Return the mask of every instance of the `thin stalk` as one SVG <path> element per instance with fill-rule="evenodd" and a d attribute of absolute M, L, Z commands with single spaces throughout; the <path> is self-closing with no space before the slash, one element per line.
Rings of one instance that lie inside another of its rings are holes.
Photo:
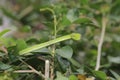
<path fill-rule="evenodd" d="M 102 46 L 103 44 L 105 33 L 106 28 L 107 24 L 107 19 L 104 15 L 102 18 L 102 29 L 100 38 L 98 46 L 97 59 L 95 70 L 98 71 L 100 67 L 101 59 Z"/>
<path fill-rule="evenodd" d="M 56 16 L 54 10 L 49 8 L 44 8 L 46 9 L 41 9 L 42 11 L 47 10 L 49 10 L 53 15 L 54 21 L 53 19 L 54 29 L 54 39 L 56 39 L 57 35 L 57 21 Z M 54 63 L 55 59 L 54 61 L 55 56 L 54 58 L 55 54 L 55 47 L 56 49 L 55 42 L 52 47 L 51 46 L 52 50 L 53 62 L 51 64 L 51 68 L 52 66 L 51 71 L 51 80 L 55 79 L 54 78 Z"/>
<path fill-rule="evenodd" d="M 45 80 L 48 80 L 49 78 L 49 60 L 46 60 L 45 63 Z"/>
<path fill-rule="evenodd" d="M 51 80 L 54 80 L 54 72 L 55 66 L 54 68 L 55 60 L 55 56 L 54 58 L 55 54 L 56 45 L 54 44 L 52 47 L 53 60 L 52 64 L 51 62 L 51 68 L 52 66 L 51 71 Z M 57 35 L 57 21 L 56 16 L 54 11 L 53 10 L 53 14 L 54 22 L 53 20 L 54 26 L 54 39 L 56 39 Z"/>
<path fill-rule="evenodd" d="M 53 14 L 54 20 L 54 38 L 56 38 L 57 34 L 57 21 L 55 13 Z"/>
<path fill-rule="evenodd" d="M 50 8 L 42 8 L 44 9 L 40 9 L 40 11 L 44 11 L 47 10 L 51 12 L 53 16 L 53 20 L 54 28 L 54 40 L 57 36 L 57 20 L 54 10 Z M 53 48 L 52 52 L 54 56 L 55 53 L 55 44 L 54 43 L 52 50 Z"/>
<path fill-rule="evenodd" d="M 51 63 L 50 71 L 51 69 L 50 74 L 50 79 L 53 80 L 54 80 L 54 68 L 55 70 L 54 65 L 55 61 L 53 57 L 53 61 Z"/>
<path fill-rule="evenodd" d="M 14 72 L 18 73 L 16 72 L 20 73 L 23 72 L 21 73 L 25 73 L 25 72 L 26 71 L 26 74 L 27 73 L 30 72 L 28 73 L 33 73 L 31 72 L 35 73 L 40 76 L 44 79 L 45 79 L 45 77 L 42 73 L 41 71 L 38 71 L 34 68 L 21 59 L 19 58 L 20 61 L 28 66 L 31 70 L 32 71 L 28 70 L 27 71 L 25 70 L 21 70 L 15 71 Z"/>
<path fill-rule="evenodd" d="M 52 12 L 54 20 L 53 19 L 54 27 L 54 39 L 56 39 L 57 35 L 57 21 L 56 16 L 54 11 L 52 9 Z M 52 47 L 52 53 L 54 57 L 55 54 L 55 50 L 56 46 L 55 43 Z"/>

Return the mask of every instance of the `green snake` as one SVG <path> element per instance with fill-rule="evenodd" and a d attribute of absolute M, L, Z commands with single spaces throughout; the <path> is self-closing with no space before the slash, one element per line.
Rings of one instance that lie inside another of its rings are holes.
<path fill-rule="evenodd" d="M 73 34 L 66 35 L 52 40 L 39 44 L 33 45 L 35 46 L 29 47 L 24 49 L 19 52 L 20 55 L 24 55 L 29 53 L 35 50 L 40 49 L 42 48 L 56 43 L 59 42 L 70 39 L 76 40 L 80 40 L 81 36 L 79 33 L 71 33 Z"/>

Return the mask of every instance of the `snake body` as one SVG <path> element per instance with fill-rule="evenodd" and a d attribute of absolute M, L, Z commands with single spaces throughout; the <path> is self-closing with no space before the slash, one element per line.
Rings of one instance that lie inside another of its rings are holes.
<path fill-rule="evenodd" d="M 47 46 L 54 44 L 58 42 L 64 41 L 69 39 L 78 40 L 80 39 L 81 35 L 78 33 L 71 33 L 73 34 L 66 35 L 52 40 L 39 44 L 34 45 L 34 46 L 26 48 L 20 51 L 19 54 L 22 55 L 29 53 L 35 50 L 40 49 Z"/>

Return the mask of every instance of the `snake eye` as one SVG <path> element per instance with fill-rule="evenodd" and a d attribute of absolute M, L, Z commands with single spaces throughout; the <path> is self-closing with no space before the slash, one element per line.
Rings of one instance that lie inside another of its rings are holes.
<path fill-rule="evenodd" d="M 71 36 L 72 39 L 76 40 L 80 40 L 81 36 L 79 33 L 72 33 Z"/>

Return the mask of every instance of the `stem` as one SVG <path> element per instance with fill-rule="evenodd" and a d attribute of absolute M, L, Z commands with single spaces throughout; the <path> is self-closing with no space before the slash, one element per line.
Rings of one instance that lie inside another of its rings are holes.
<path fill-rule="evenodd" d="M 54 65 L 55 62 L 54 57 L 51 63 L 51 66 L 50 71 L 51 69 L 50 75 L 50 79 L 53 80 L 54 80 L 54 68 L 55 70 Z"/>
<path fill-rule="evenodd" d="M 53 19 L 54 27 L 54 38 L 56 38 L 57 34 L 57 21 L 55 13 L 53 9 L 49 8 L 42 8 L 44 9 L 40 9 L 40 11 L 45 11 L 46 10 L 50 11 L 53 15 L 54 21 Z"/>
<path fill-rule="evenodd" d="M 54 71 L 55 67 L 54 69 L 55 57 L 54 58 L 55 54 L 56 45 L 54 44 L 52 47 L 53 60 L 52 64 L 51 65 L 51 80 L 54 80 Z M 56 39 L 57 35 L 57 21 L 56 16 L 54 11 L 53 10 L 53 14 L 54 22 L 53 20 L 54 26 L 54 39 Z"/>
<path fill-rule="evenodd" d="M 56 38 L 57 34 L 57 21 L 55 13 L 53 14 L 54 20 L 54 38 Z"/>
<path fill-rule="evenodd" d="M 45 63 L 45 80 L 48 80 L 49 78 L 49 60 L 46 60 Z"/>
<path fill-rule="evenodd" d="M 17 70 L 15 71 L 13 72 L 15 73 L 36 73 L 32 70 Z"/>
<path fill-rule="evenodd" d="M 57 21 L 56 16 L 54 11 L 52 9 L 52 12 L 54 20 L 53 19 L 54 27 L 54 39 L 56 39 L 57 33 Z M 52 47 L 52 53 L 54 57 L 55 54 L 55 50 L 56 46 L 55 43 Z"/>
<path fill-rule="evenodd" d="M 44 8 L 46 9 L 41 9 L 42 11 L 45 10 L 49 10 L 53 15 L 54 21 L 53 19 L 54 27 L 54 39 L 56 39 L 57 33 L 57 21 L 56 16 L 54 10 L 49 8 Z M 54 58 L 55 53 L 55 49 L 56 47 L 54 42 L 54 45 L 52 47 L 52 52 L 53 60 L 52 64 L 51 68 L 52 66 L 51 71 L 51 80 L 55 79 L 54 78 L 54 60 L 55 56 Z"/>
<path fill-rule="evenodd" d="M 45 77 L 42 73 L 41 71 L 38 71 L 31 66 L 21 59 L 19 57 L 19 60 L 28 66 L 31 70 L 32 71 L 28 70 L 21 70 L 15 71 L 13 72 L 20 73 L 26 73 L 24 72 L 29 73 L 27 72 L 31 73 L 33 72 L 34 73 L 35 73 L 40 76 L 44 79 L 45 79 Z"/>
<path fill-rule="evenodd" d="M 102 19 L 102 27 L 101 36 L 99 41 L 98 48 L 97 60 L 95 70 L 98 71 L 100 67 L 101 55 L 102 47 L 104 39 L 106 26 L 107 24 L 107 18 L 103 16 Z"/>

